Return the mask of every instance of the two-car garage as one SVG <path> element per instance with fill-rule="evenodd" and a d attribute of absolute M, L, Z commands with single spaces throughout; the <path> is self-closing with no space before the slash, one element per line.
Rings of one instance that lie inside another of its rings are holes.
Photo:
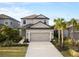
<path fill-rule="evenodd" d="M 31 33 L 31 41 L 51 41 L 49 40 L 50 38 L 50 33 L 46 33 L 42 32 L 43 33 L 38 32 L 40 33 Z"/>
<path fill-rule="evenodd" d="M 27 36 L 28 36 L 29 41 L 51 41 L 51 39 L 53 35 L 51 34 L 53 34 L 51 30 L 26 30 L 26 33 L 29 32 Z"/>

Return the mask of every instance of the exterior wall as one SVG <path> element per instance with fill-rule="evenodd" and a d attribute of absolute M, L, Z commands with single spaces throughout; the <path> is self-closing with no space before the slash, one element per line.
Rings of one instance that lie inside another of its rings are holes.
<path fill-rule="evenodd" d="M 4 20 L 0 19 L 0 24 L 3 24 L 4 22 Z"/>
<path fill-rule="evenodd" d="M 73 37 L 73 33 L 72 32 L 73 28 L 71 27 L 68 29 L 69 37 L 73 38 L 71 37 Z"/>
<path fill-rule="evenodd" d="M 10 27 L 17 28 L 21 27 L 20 26 L 20 22 L 19 22 L 15 20 L 9 20 L 10 22 Z M 12 25 L 11 23 L 12 21 Z"/>
<path fill-rule="evenodd" d="M 68 32 L 67 37 L 69 37 L 73 38 L 77 40 L 79 40 L 79 31 L 73 31 L 75 32 L 71 31 L 74 29 L 71 27 L 67 29 Z M 65 33 L 67 33 L 66 30 Z"/>
<path fill-rule="evenodd" d="M 64 30 L 64 37 L 68 37 L 68 30 Z"/>
<path fill-rule="evenodd" d="M 45 20 L 48 25 L 48 19 L 34 19 L 33 21 L 33 25 L 34 24 L 40 21 L 44 23 Z"/>
<path fill-rule="evenodd" d="M 46 20 L 47 25 L 48 23 L 48 19 L 28 19 L 21 19 L 21 23 L 22 21 L 21 26 L 23 26 L 29 24 L 34 24 L 40 21 L 42 21 L 44 23 L 45 20 Z M 26 24 L 23 24 L 23 21 L 25 20 L 26 22 Z"/>
<path fill-rule="evenodd" d="M 6 25 L 10 27 L 11 26 L 10 21 L 9 19 L 5 19 L 4 21 L 4 25 Z M 8 22 L 8 24 L 5 23 Z"/>
<path fill-rule="evenodd" d="M 71 31 L 72 33 L 72 27 L 69 28 L 65 30 L 64 31 L 64 37 L 72 37 Z"/>
<path fill-rule="evenodd" d="M 74 35 L 74 39 L 79 40 L 79 31 L 75 31 L 73 37 Z"/>
<path fill-rule="evenodd" d="M 3 24 L 12 28 L 18 28 L 20 26 L 20 22 L 19 22 L 15 20 L 7 19 L 3 19 L 1 20 L 0 18 L 0 24 Z M 5 23 L 8 22 L 7 24 Z M 11 23 L 12 23 L 12 24 L 11 25 Z"/>

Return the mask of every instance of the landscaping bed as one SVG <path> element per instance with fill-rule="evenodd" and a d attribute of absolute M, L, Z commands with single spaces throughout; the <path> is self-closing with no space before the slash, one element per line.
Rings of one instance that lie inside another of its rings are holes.
<path fill-rule="evenodd" d="M 55 46 L 61 53 L 64 57 L 79 57 L 79 42 L 77 41 L 78 42 L 71 40 L 73 39 L 66 39 L 65 41 L 64 39 L 63 46 L 61 48 L 61 44 L 60 44 L 55 40 L 56 41 L 52 41 L 52 44 L 56 45 Z"/>
<path fill-rule="evenodd" d="M 64 55 L 62 56 L 69 57 L 79 57 L 79 52 L 78 52 L 73 49 L 67 49 L 69 50 L 62 51 L 60 52 Z"/>
<path fill-rule="evenodd" d="M 9 46 L 4 47 L 0 47 L 0 57 L 24 57 L 27 51 L 27 49 L 28 45 L 26 46 L 18 46 L 20 47 L 16 46 L 12 46 L 8 47 Z"/>

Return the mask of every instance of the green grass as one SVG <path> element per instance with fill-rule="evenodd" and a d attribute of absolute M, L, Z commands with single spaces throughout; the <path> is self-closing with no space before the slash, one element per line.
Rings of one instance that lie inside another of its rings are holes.
<path fill-rule="evenodd" d="M 27 49 L 27 47 L 23 46 L 21 47 L 0 47 L 0 57 L 24 57 L 26 53 Z"/>

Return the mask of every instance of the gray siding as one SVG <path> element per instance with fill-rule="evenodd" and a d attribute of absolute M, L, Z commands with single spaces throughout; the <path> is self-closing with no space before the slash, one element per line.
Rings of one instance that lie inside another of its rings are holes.
<path fill-rule="evenodd" d="M 21 19 L 21 25 L 23 26 L 29 24 L 34 24 L 40 21 L 44 23 L 45 20 L 48 25 L 48 19 L 28 19 Z M 26 22 L 26 24 L 23 24 L 23 21 L 25 20 Z"/>
<path fill-rule="evenodd" d="M 15 28 L 19 28 L 20 24 L 18 21 L 13 20 L 9 20 L 10 22 L 10 27 Z"/>
<path fill-rule="evenodd" d="M 3 24 L 12 28 L 19 28 L 20 24 L 21 23 L 17 21 L 12 19 L 0 19 L 0 24 Z M 8 22 L 8 24 L 5 23 Z"/>
<path fill-rule="evenodd" d="M 1 20 L 0 18 L 0 24 L 4 24 L 4 20 Z"/>
<path fill-rule="evenodd" d="M 76 31 L 73 32 L 72 30 L 74 29 L 71 27 L 67 29 L 68 33 L 67 36 L 68 37 L 75 38 L 73 39 L 79 40 L 79 31 L 74 30 Z M 63 33 L 67 33 L 66 31 Z"/>

